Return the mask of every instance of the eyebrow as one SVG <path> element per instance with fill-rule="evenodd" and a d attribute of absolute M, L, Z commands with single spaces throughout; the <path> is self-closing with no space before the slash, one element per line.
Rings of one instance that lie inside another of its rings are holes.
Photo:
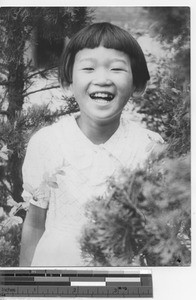
<path fill-rule="evenodd" d="M 90 58 L 82 58 L 78 60 L 79 64 L 81 62 L 91 61 L 94 62 L 97 60 L 92 58 L 88 57 Z"/>
<path fill-rule="evenodd" d="M 119 58 L 114 58 L 108 61 L 111 63 L 116 62 L 120 62 L 125 64 L 126 66 L 127 62 L 123 59 Z M 95 62 L 96 62 L 96 59 L 94 58 L 88 57 L 90 58 L 83 58 L 79 59 L 79 63 L 84 62 L 88 62 L 86 61 L 90 62 L 88 61 Z"/>

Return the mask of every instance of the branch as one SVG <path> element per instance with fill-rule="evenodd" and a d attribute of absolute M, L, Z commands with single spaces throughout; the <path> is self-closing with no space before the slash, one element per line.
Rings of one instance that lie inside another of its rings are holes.
<path fill-rule="evenodd" d="M 32 94 L 43 91 L 47 90 L 52 89 L 60 88 L 60 85 L 56 85 L 56 86 L 47 87 L 37 90 L 30 92 L 22 96 L 25 97 L 26 97 L 30 95 L 31 94 Z"/>
<path fill-rule="evenodd" d="M 23 90 L 23 94 L 35 83 L 33 82 L 27 84 L 29 85 Z"/>
<path fill-rule="evenodd" d="M 44 73 L 49 71 L 50 70 L 57 68 L 57 66 L 53 67 L 51 67 L 41 71 L 36 72 L 27 77 L 26 76 L 26 80 L 28 80 L 37 75 L 40 75 L 44 74 Z"/>

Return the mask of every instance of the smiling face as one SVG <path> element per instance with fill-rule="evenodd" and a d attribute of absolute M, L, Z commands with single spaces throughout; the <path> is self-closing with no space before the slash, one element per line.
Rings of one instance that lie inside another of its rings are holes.
<path fill-rule="evenodd" d="M 119 122 L 120 116 L 124 107 L 132 94 L 134 89 L 132 72 L 129 58 L 126 54 L 120 51 L 99 46 L 99 47 L 92 49 L 86 48 L 79 51 L 76 55 L 73 70 L 72 83 L 70 87 L 80 108 L 82 119 L 89 118 L 95 122 L 105 122 L 115 121 Z"/>

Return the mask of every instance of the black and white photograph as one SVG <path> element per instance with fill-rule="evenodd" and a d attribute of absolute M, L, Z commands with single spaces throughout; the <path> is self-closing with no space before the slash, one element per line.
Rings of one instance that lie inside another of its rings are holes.
<path fill-rule="evenodd" d="M 191 267 L 191 148 L 190 125 L 191 121 L 190 98 L 190 6 L 78 6 L 8 7 L 0 7 L 0 217 L 0 267 L 13 268 L 30 267 Z"/>

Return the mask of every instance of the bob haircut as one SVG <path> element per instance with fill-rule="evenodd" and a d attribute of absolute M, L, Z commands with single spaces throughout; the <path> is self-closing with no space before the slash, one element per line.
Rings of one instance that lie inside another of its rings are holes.
<path fill-rule="evenodd" d="M 85 48 L 93 49 L 97 47 L 102 46 L 106 48 L 113 49 L 124 52 L 129 57 L 131 65 L 133 77 L 133 84 L 135 88 L 135 93 L 139 92 L 140 93 L 144 91 L 147 82 L 150 78 L 145 58 L 143 52 L 141 48 L 135 39 L 126 31 L 115 25 L 105 22 L 100 23 L 95 23 L 84 28 L 75 34 L 70 40 L 62 55 L 60 64 L 59 69 L 59 81 L 62 87 L 68 87 L 72 82 L 72 77 L 73 67 L 75 59 L 76 54 L 81 50 Z"/>

